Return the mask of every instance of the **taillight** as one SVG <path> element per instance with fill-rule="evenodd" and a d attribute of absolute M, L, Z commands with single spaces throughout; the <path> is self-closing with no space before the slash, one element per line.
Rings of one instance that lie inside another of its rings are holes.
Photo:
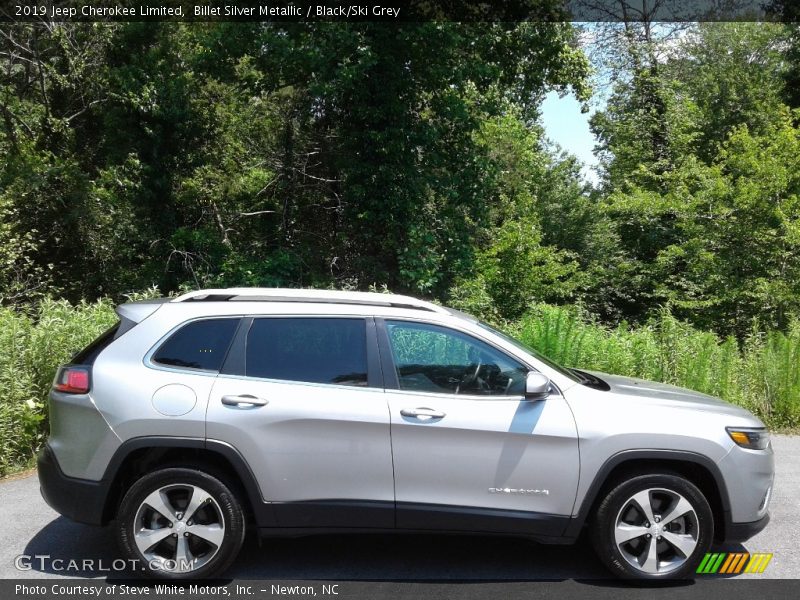
<path fill-rule="evenodd" d="M 60 368 L 53 385 L 54 389 L 59 392 L 80 394 L 88 392 L 90 383 L 89 370 L 86 366 L 65 366 Z"/>

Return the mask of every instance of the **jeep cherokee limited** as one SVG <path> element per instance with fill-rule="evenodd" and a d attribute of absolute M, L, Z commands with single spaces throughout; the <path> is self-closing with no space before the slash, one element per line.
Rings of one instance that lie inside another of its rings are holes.
<path fill-rule="evenodd" d="M 282 289 L 223 289 L 192 292 L 175 298 L 126 303 L 117 308 L 120 322 L 58 370 L 50 396 L 50 436 L 37 461 L 43 498 L 58 512 L 77 521 L 97 525 L 114 524 L 122 550 L 144 575 L 172 579 L 208 577 L 222 573 L 234 560 L 250 527 L 263 536 L 292 536 L 334 532 L 445 531 L 523 535 L 544 543 L 572 543 L 586 527 L 600 558 L 612 572 L 624 577 L 646 579 L 690 577 L 712 543 L 743 542 L 766 526 L 773 479 L 773 451 L 764 424 L 748 412 L 710 396 L 664 384 L 564 368 L 464 313 L 408 297 L 384 294 Z"/>

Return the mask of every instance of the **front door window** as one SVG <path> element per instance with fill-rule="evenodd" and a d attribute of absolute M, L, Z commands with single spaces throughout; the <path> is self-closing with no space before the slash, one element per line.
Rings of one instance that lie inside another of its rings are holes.
<path fill-rule="evenodd" d="M 435 325 L 401 321 L 387 321 L 386 326 L 401 390 L 425 392 L 490 396 L 520 396 L 524 394 L 525 379 L 528 369 L 512 358 L 481 340 L 454 330 Z"/>

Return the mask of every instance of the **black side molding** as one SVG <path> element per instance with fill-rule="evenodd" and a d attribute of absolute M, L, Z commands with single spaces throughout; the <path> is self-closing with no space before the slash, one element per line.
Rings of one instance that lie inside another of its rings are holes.
<path fill-rule="evenodd" d="M 262 535 L 284 535 L 295 531 L 323 533 L 333 529 L 337 531 L 364 531 L 375 530 L 400 532 L 407 531 L 421 532 L 480 533 L 515 535 L 552 540 L 559 538 L 570 518 L 564 515 L 555 515 L 526 511 L 498 509 L 478 507 L 383 501 L 365 501 L 345 499 L 324 499 L 311 501 L 281 502 L 272 503 L 279 528 L 261 528 Z"/>
<path fill-rule="evenodd" d="M 397 502 L 397 529 L 459 532 L 493 533 L 552 538 L 559 538 L 570 520 L 570 516 L 524 511 L 479 507 Z"/>
<path fill-rule="evenodd" d="M 271 502 L 278 525 L 283 528 L 335 528 L 344 529 L 357 528 L 366 530 L 373 529 L 393 529 L 395 524 L 395 501 L 366 501 L 343 499 L 321 499 L 319 500 L 283 502 Z"/>

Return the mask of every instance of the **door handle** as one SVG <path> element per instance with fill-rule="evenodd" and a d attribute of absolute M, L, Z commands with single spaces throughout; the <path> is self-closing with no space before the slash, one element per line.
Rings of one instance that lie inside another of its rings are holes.
<path fill-rule="evenodd" d="M 248 408 L 253 408 L 266 405 L 269 401 L 266 399 L 247 394 L 241 395 L 223 395 L 221 399 L 222 404 L 229 406 L 234 406 Z"/>
<path fill-rule="evenodd" d="M 425 407 L 419 407 L 421 408 L 408 409 L 410 408 L 401 409 L 400 413 L 402 416 L 426 420 L 431 419 L 440 419 L 445 417 L 446 413 Z"/>

